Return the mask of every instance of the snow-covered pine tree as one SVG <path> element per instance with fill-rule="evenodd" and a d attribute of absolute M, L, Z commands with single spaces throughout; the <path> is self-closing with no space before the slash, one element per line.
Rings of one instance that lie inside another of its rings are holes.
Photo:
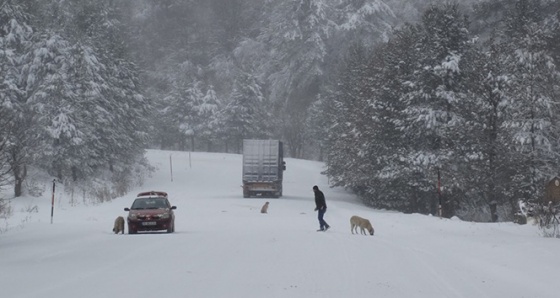
<path fill-rule="evenodd" d="M 334 74 L 337 74 L 340 67 L 339 62 L 344 60 L 350 46 L 356 43 L 361 43 L 365 48 L 370 49 L 381 43 L 386 42 L 394 29 L 395 20 L 395 12 L 386 3 L 386 1 L 374 0 L 352 1 L 354 0 L 330 0 L 332 8 L 329 12 L 329 17 L 335 25 L 326 39 L 327 49 L 327 55 L 324 60 L 330 62 L 325 64 L 324 81 L 328 82 Z"/>
<path fill-rule="evenodd" d="M 353 188 L 362 198 L 368 204 L 377 199 L 380 193 L 385 192 L 385 187 L 380 185 L 384 183 L 384 179 L 379 175 L 389 162 L 390 155 L 395 153 L 391 138 L 393 137 L 389 120 L 391 93 L 388 86 L 393 82 L 388 82 L 385 71 L 387 65 L 385 60 L 387 48 L 385 44 L 376 48 L 374 56 L 368 50 L 368 58 L 363 70 L 363 74 L 357 75 L 356 102 L 353 107 L 353 114 L 355 126 L 351 133 L 354 137 L 355 150 L 354 163 L 351 178 Z"/>
<path fill-rule="evenodd" d="M 438 170 L 446 181 L 446 189 L 447 201 L 452 199 L 450 195 L 457 186 L 455 178 L 457 174 L 452 164 L 459 160 L 458 149 L 461 144 L 457 137 L 461 135 L 464 120 L 457 105 L 464 99 L 464 91 L 461 78 L 463 74 L 460 67 L 463 56 L 468 47 L 468 22 L 466 16 L 461 13 L 456 4 L 447 4 L 440 7 L 431 6 L 424 14 L 422 20 L 422 25 L 424 33 L 422 43 L 421 56 L 415 78 L 412 82 L 415 86 L 406 96 L 407 100 L 402 125 L 403 131 L 413 145 L 404 160 L 410 168 L 419 168 L 417 179 L 419 193 L 429 198 L 431 212 L 436 213 L 437 201 L 436 189 Z M 448 207 L 453 206 L 450 201 Z"/>
<path fill-rule="evenodd" d="M 326 41 L 335 24 L 330 18 L 331 14 L 331 1 L 321 0 L 290 0 L 286 1 L 271 1 L 264 12 L 269 18 L 265 18 L 258 39 L 269 47 L 267 49 L 270 56 L 264 69 L 265 75 L 270 92 L 270 99 L 274 103 L 276 116 L 283 119 L 281 123 L 289 125 L 282 133 L 284 139 L 288 140 L 287 149 L 293 157 L 301 151 L 303 138 L 301 135 L 307 114 L 306 110 L 315 99 L 319 91 L 320 79 L 324 74 L 324 64 L 328 51 Z M 300 126 L 293 130 L 296 123 Z"/>
<path fill-rule="evenodd" d="M 58 178 L 62 178 L 62 169 L 55 165 L 59 160 L 64 159 L 67 149 L 59 144 L 74 143 L 71 139 L 76 138 L 75 142 L 79 142 L 80 134 L 74 125 L 76 114 L 74 103 L 77 95 L 69 83 L 66 71 L 68 69 L 70 45 L 67 41 L 57 34 L 49 36 L 46 32 L 37 44 L 37 48 L 33 54 L 33 64 L 30 69 L 29 78 L 34 77 L 34 83 L 31 92 L 30 107 L 37 113 L 37 125 L 34 129 L 40 143 L 40 149 L 36 161 L 36 165 L 40 166 Z"/>
<path fill-rule="evenodd" d="M 11 118 L 13 115 L 9 114 L 7 109 L 3 108 L 0 104 L 0 189 L 3 189 L 9 183 L 11 175 L 11 169 L 9 161 L 9 155 L 7 151 L 9 138 L 7 137 L 12 133 L 13 127 L 13 122 Z M 0 214 L 2 213 L 2 209 L 3 205 L 0 198 Z"/>
<path fill-rule="evenodd" d="M 181 132 L 180 139 L 175 141 L 179 144 L 181 150 L 187 150 L 187 140 L 190 141 L 191 150 L 195 150 L 194 146 L 195 128 L 197 124 L 197 111 L 194 109 L 198 102 L 201 102 L 204 95 L 200 87 L 200 82 L 195 79 L 191 82 L 188 77 L 183 79 L 179 79 L 173 86 L 172 91 L 166 99 L 168 106 L 165 110 L 166 114 L 165 118 L 170 120 L 177 131 Z"/>
<path fill-rule="evenodd" d="M 353 0 L 341 0 L 340 3 L 333 8 L 333 18 L 337 25 L 334 38 L 330 38 L 333 42 L 344 40 L 360 41 L 365 46 L 369 48 L 374 46 L 380 42 L 387 41 L 392 30 L 396 15 L 391 8 L 385 1 L 375 0 L 351 1 Z"/>
<path fill-rule="evenodd" d="M 543 25 L 543 18 L 540 0 L 518 0 L 508 14 L 506 18 L 505 37 L 508 46 L 506 62 L 511 74 L 511 86 L 507 111 L 508 117 L 505 124 L 511 131 L 519 158 L 514 181 L 518 186 L 516 195 L 529 203 L 542 197 L 543 186 L 552 177 L 558 173 L 559 162 L 559 124 L 560 104 L 557 83 L 560 76 L 547 44 L 549 36 Z"/>
<path fill-rule="evenodd" d="M 7 160 L 14 180 L 14 193 L 16 197 L 22 195 L 22 184 L 27 174 L 27 166 L 32 162 L 31 145 L 35 139 L 30 130 L 34 124 L 35 118 L 26 103 L 28 98 L 27 89 L 27 81 L 24 75 L 24 71 L 28 64 L 33 48 L 34 32 L 29 24 L 30 16 L 27 12 L 27 1 L 4 0 L 0 4 L 0 108 L 2 114 L 10 120 L 8 129 L 1 133 L 4 145 L 0 154 L 4 155 L 2 159 Z"/>
<path fill-rule="evenodd" d="M 319 96 L 317 100 L 311 105 L 308 111 L 308 116 L 305 125 L 305 134 L 306 142 L 311 145 L 311 148 L 316 148 L 317 152 L 310 154 L 320 161 L 324 161 L 324 149 L 326 145 L 330 123 L 329 119 L 333 119 L 325 115 L 335 115 L 337 114 L 329 109 L 334 106 L 321 96 Z"/>
<path fill-rule="evenodd" d="M 265 41 L 270 46 L 271 56 L 268 75 L 271 87 L 271 96 L 273 100 L 285 103 L 291 99 L 292 93 L 297 93 L 310 87 L 323 71 L 322 67 L 326 53 L 325 40 L 335 24 L 328 19 L 330 9 L 328 1 L 322 0 L 290 0 L 271 2 L 267 9 L 270 17 L 267 27 L 262 28 L 259 39 Z"/>
<path fill-rule="evenodd" d="M 198 105 L 195 106 L 195 110 L 200 121 L 198 123 L 195 128 L 196 133 L 201 142 L 206 143 L 206 151 L 211 152 L 213 151 L 213 146 L 217 140 L 217 127 L 216 127 L 219 108 L 220 108 L 220 102 L 212 85 L 207 88 L 206 94 L 202 98 Z"/>
<path fill-rule="evenodd" d="M 430 212 L 425 203 L 428 201 L 418 189 L 420 183 L 417 179 L 420 167 L 412 167 L 404 162 L 408 153 L 414 146 L 403 129 L 403 121 L 406 107 L 405 95 L 415 88 L 415 74 L 420 67 L 418 64 L 421 60 L 421 43 L 423 32 L 421 26 L 407 25 L 395 31 L 385 47 L 375 51 L 375 55 L 382 55 L 383 66 L 377 71 L 383 75 L 376 82 L 376 88 L 380 90 L 377 101 L 378 108 L 376 112 L 380 124 L 372 130 L 378 135 L 375 142 L 375 149 L 370 152 L 371 159 L 378 164 L 373 176 L 376 181 L 368 190 L 367 203 L 380 208 L 387 208 L 411 212 Z"/>
<path fill-rule="evenodd" d="M 220 122 L 223 127 L 221 134 L 225 138 L 224 142 L 233 144 L 235 152 L 241 152 L 243 139 L 250 138 L 265 138 L 271 136 L 266 125 L 271 119 L 266 117 L 270 115 L 263 104 L 266 100 L 261 90 L 261 87 L 258 81 L 252 74 L 245 72 L 241 72 L 238 76 L 231 94 L 224 106 L 220 111 Z"/>
<path fill-rule="evenodd" d="M 372 123 L 377 115 L 368 115 L 371 92 L 368 91 L 372 84 L 367 81 L 371 79 L 372 74 L 369 68 L 368 52 L 362 45 L 356 44 L 351 48 L 345 61 L 345 68 L 341 70 L 336 83 L 331 92 L 326 95 L 324 107 L 328 109 L 322 117 L 327 117 L 325 122 L 330 124 L 328 128 L 328 137 L 325 143 L 326 162 L 328 168 L 326 172 L 330 177 L 332 185 L 347 187 L 356 191 L 363 190 L 363 179 L 367 179 L 372 173 L 363 171 L 370 163 L 364 160 L 368 152 L 364 152 L 366 143 L 375 142 L 364 135 L 373 127 Z"/>
<path fill-rule="evenodd" d="M 464 182 L 462 188 L 465 195 L 457 198 L 457 214 L 462 217 L 474 219 L 478 221 L 488 221 L 492 219 L 497 219 L 497 214 L 490 214 L 495 206 L 505 211 L 511 209 L 514 198 L 511 169 L 517 164 L 513 150 L 511 136 L 504 126 L 508 97 L 509 79 L 510 75 L 504 62 L 505 52 L 502 45 L 491 38 L 486 43 L 471 47 L 464 57 L 465 63 L 463 68 L 465 84 L 468 91 L 466 100 L 461 103 L 461 109 L 469 112 L 463 114 L 465 118 L 461 150 L 465 162 L 460 163 L 460 179 Z"/>
<path fill-rule="evenodd" d="M 29 16 L 19 1 L 11 0 L 7 0 L 0 3 L 0 72 L 2 75 L 0 78 L 0 105 L 4 108 L 9 109 L 19 114 L 18 117 L 22 116 L 25 99 L 25 81 L 22 74 L 23 68 L 28 61 L 28 57 L 31 50 L 33 31 L 29 24 Z"/>
<path fill-rule="evenodd" d="M 560 65 L 560 2 L 552 2 L 557 4 L 548 11 L 556 11 L 557 13 L 550 16 L 545 20 L 545 26 L 547 31 L 549 32 L 548 47 L 552 57 L 554 58 L 556 65 Z"/>

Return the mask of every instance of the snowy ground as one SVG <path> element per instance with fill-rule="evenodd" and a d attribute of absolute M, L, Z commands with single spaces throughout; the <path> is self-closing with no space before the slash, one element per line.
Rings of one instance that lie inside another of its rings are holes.
<path fill-rule="evenodd" d="M 43 198 L 21 198 L 11 202 L 15 214 L 7 220 L 0 220 L 4 233 L 0 234 L 0 296 L 9 298 L 166 297 L 434 297 L 545 298 L 560 297 L 560 240 L 540 237 L 537 227 L 530 225 L 521 226 L 510 223 L 475 223 L 375 210 L 365 207 L 352 195 L 340 189 L 328 189 L 326 177 L 320 175 L 322 163 L 287 158 L 283 197 L 278 199 L 243 199 L 241 188 L 241 155 L 191 153 L 177 152 L 173 152 L 173 182 L 169 170 L 169 151 L 148 151 L 148 157 L 159 169 L 145 184 L 126 196 L 105 204 L 71 207 L 64 193 L 56 193 L 54 224 L 50 223 L 50 193 Z M 169 193 L 170 200 L 176 207 L 176 232 L 129 235 L 114 235 L 111 230 L 115 217 L 127 215 L 122 209 L 131 205 L 135 193 L 146 190 L 163 190 Z M 325 218 L 332 228 L 327 232 L 315 232 L 318 227 L 311 187 L 316 184 L 324 191 L 329 208 Z M 351 235 L 349 219 L 353 214 L 369 218 L 375 227 L 375 236 Z M 270 201 L 269 214 L 259 214 L 264 201 Z M 24 211 L 36 205 L 38 213 Z"/>

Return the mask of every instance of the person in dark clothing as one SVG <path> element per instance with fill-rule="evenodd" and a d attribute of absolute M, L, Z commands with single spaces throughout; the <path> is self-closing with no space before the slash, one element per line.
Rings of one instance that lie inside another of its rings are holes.
<path fill-rule="evenodd" d="M 318 211 L 318 218 L 320 226 L 320 229 L 317 231 L 325 231 L 329 229 L 330 227 L 327 223 L 323 218 L 325 213 L 326 213 L 327 207 L 325 197 L 322 191 L 319 190 L 318 186 L 314 185 L 316 186 L 313 186 L 313 190 L 315 195 L 315 200 L 316 206 L 315 211 Z"/>

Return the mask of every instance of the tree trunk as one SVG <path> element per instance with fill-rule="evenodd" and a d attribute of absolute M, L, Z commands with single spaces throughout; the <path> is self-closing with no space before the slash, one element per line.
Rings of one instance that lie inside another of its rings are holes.
<path fill-rule="evenodd" d="M 76 167 L 74 166 L 72 166 L 71 170 L 72 174 L 72 178 L 75 183 L 78 179 L 78 171 Z"/>
<path fill-rule="evenodd" d="M 22 191 L 23 187 L 22 186 L 27 174 L 26 166 L 25 164 L 21 166 L 19 165 L 15 166 L 13 171 L 15 180 L 14 192 L 14 196 L 16 197 L 20 197 L 22 195 Z"/>
<path fill-rule="evenodd" d="M 491 202 L 490 203 L 491 221 L 493 222 L 497 222 L 498 218 L 497 211 L 497 202 L 495 201 L 493 201 Z"/>

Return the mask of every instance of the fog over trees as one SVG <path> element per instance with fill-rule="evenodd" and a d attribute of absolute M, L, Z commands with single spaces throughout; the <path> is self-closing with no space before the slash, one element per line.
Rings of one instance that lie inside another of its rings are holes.
<path fill-rule="evenodd" d="M 560 172 L 560 134 L 559 119 L 560 4 L 554 0 L 409 1 L 387 0 L 163 0 L 77 1 L 55 0 L 0 0 L 0 183 L 13 188 L 16 197 L 24 192 L 29 169 L 40 169 L 68 185 L 84 183 L 108 199 L 126 192 L 147 166 L 143 156 L 145 148 L 240 153 L 243 138 L 271 138 L 284 140 L 289 157 L 323 160 L 332 185 L 343 186 L 357 193 L 369 206 L 434 215 L 441 200 L 444 216 L 487 221 L 493 216 L 509 221 L 517 210 L 519 200 L 530 202 L 541 200 L 545 183 Z"/>

